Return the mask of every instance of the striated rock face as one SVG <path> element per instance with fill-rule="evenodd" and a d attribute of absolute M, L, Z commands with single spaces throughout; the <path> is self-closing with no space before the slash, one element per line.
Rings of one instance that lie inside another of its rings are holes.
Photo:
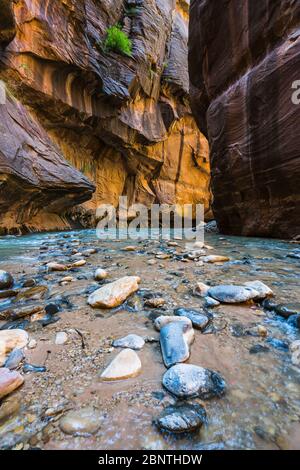
<path fill-rule="evenodd" d="M 16 100 L 20 101 L 37 125 L 43 128 L 53 152 L 65 158 L 95 184 L 96 190 L 92 199 L 84 205 L 84 210 L 93 214 L 99 203 L 111 203 L 117 206 L 119 195 L 127 195 L 130 203 L 204 203 L 208 212 L 210 207 L 210 172 L 207 140 L 199 131 L 190 111 L 187 57 L 188 17 L 188 1 L 184 0 L 75 0 L 45 2 L 41 0 L 5 2 L 8 12 L 10 4 L 17 25 L 15 38 L 8 45 L 0 57 L 0 77 Z M 108 27 L 120 24 L 133 43 L 132 57 L 107 50 L 104 45 Z M 69 187 L 73 203 L 79 203 L 91 196 L 92 186 L 77 173 L 80 182 L 73 178 L 78 191 L 75 195 Z M 62 179 L 69 181 L 69 177 L 56 168 Z M 31 128 L 26 128 L 27 133 L 31 136 Z M 47 158 L 52 160 L 47 150 Z M 77 218 L 73 210 L 71 216 Z"/>
<path fill-rule="evenodd" d="M 300 2 L 292 0 L 244 0 L 191 0 L 190 16 L 189 64 L 193 110 L 199 127 L 204 133 L 208 132 L 211 149 L 212 187 L 214 198 L 213 209 L 221 231 L 225 233 L 279 237 L 292 237 L 300 233 L 300 139 L 295 127 L 300 117 L 300 107 L 292 103 L 292 83 L 300 78 Z"/>

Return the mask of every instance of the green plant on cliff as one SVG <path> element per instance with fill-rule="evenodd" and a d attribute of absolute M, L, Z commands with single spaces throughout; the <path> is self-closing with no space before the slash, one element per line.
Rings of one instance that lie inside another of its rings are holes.
<path fill-rule="evenodd" d="M 110 50 L 121 53 L 128 56 L 132 56 L 132 42 L 125 33 L 121 29 L 121 25 L 117 24 L 111 27 L 106 30 L 107 36 L 104 45 L 106 50 Z"/>

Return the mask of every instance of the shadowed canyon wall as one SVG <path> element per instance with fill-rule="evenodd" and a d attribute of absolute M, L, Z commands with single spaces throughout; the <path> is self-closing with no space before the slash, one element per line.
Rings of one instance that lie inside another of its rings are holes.
<path fill-rule="evenodd" d="M 296 0 L 192 0 L 190 11 L 189 66 L 192 107 L 199 127 L 209 138 L 211 153 L 212 189 L 214 197 L 213 208 L 219 227 L 225 233 L 289 238 L 300 234 L 300 106 L 292 103 L 293 82 L 300 80 L 300 2 Z"/>
<path fill-rule="evenodd" d="M 97 205 L 101 203 L 117 204 L 120 195 L 127 195 L 130 203 L 204 203 L 208 214 L 210 209 L 210 170 L 208 144 L 204 135 L 200 133 L 190 110 L 187 53 L 189 0 L 50 0 L 21 0 L 12 2 L 0 0 L 0 5 L 6 13 L 5 20 L 0 20 L 2 51 L 0 55 L 0 78 L 6 85 L 8 98 L 6 106 L 0 105 L 0 111 L 5 116 L 7 132 L 4 137 L 0 135 L 0 175 L 6 184 L 0 192 L 0 208 L 3 215 L 0 228 L 10 230 L 27 227 L 31 229 L 57 228 L 79 220 L 84 225 L 91 223 Z M 132 41 L 132 57 L 108 50 L 104 46 L 107 29 L 118 22 Z M 55 215 L 49 228 L 45 219 L 48 212 Z M 28 162 L 27 168 L 23 167 L 23 160 Z M 70 210 L 76 203 L 82 206 Z"/>

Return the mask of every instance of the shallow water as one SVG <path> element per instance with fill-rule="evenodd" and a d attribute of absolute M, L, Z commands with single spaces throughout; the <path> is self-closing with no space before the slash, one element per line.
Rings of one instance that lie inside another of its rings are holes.
<path fill-rule="evenodd" d="M 149 318 L 151 311 L 143 306 L 142 297 L 137 295 L 119 311 L 92 310 L 86 303 L 89 288 L 95 288 L 93 274 L 95 267 L 103 267 L 109 271 L 112 279 L 131 274 L 137 274 L 142 278 L 141 288 L 160 293 L 167 301 L 163 314 L 172 314 L 174 308 L 181 306 L 198 308 L 203 300 L 191 294 L 198 280 L 212 285 L 232 283 L 236 284 L 259 279 L 271 287 L 276 295 L 276 301 L 284 303 L 300 302 L 300 260 L 289 256 L 298 250 L 298 246 L 277 240 L 251 239 L 206 234 L 205 243 L 215 248 L 207 253 L 228 255 L 231 261 L 220 265 L 199 265 L 192 261 L 185 263 L 177 259 L 160 260 L 154 267 L 146 263 L 160 250 L 175 251 L 164 244 L 126 241 L 99 241 L 94 231 L 74 231 L 67 240 L 62 233 L 36 234 L 20 237 L 0 238 L 0 269 L 8 269 L 14 274 L 19 286 L 22 278 L 33 277 L 50 288 L 44 303 L 64 301 L 59 321 L 44 328 L 29 328 L 30 336 L 38 341 L 37 349 L 26 351 L 26 361 L 47 366 L 46 374 L 27 374 L 24 386 L 15 394 L 22 403 L 21 411 L 7 423 L 0 425 L 0 444 L 3 448 L 15 445 L 44 448 L 137 449 L 237 449 L 300 448 L 300 367 L 292 364 L 290 351 L 277 349 L 267 340 L 274 337 L 289 344 L 300 337 L 299 330 L 289 325 L 287 321 L 272 312 L 266 312 L 258 305 L 220 306 L 212 311 L 214 329 L 209 335 L 197 332 L 188 362 L 219 371 L 227 381 L 227 394 L 222 398 L 208 401 L 192 400 L 203 404 L 207 410 L 208 424 L 194 435 L 178 436 L 161 434 L 151 422 L 167 404 L 175 401 L 162 387 L 161 378 L 165 371 L 158 343 L 147 343 L 139 354 L 143 366 L 141 375 L 136 378 L 114 383 L 99 382 L 99 373 L 119 351 L 111 349 L 111 340 L 130 333 L 158 337 Z M 67 436 L 60 431 L 57 420 L 44 419 L 45 408 L 59 404 L 76 409 L 91 404 L 102 411 L 103 420 L 100 429 L 94 436 L 82 437 Z M 62 262 L 71 258 L 67 246 L 74 238 L 80 240 L 77 249 L 93 246 L 100 251 L 87 259 L 87 264 L 70 273 L 76 280 L 67 286 L 61 286 L 58 281 L 67 273 L 46 273 L 43 264 L 51 260 Z M 260 324 L 268 328 L 268 339 L 248 335 L 240 337 L 232 335 L 237 324 L 249 330 Z M 55 332 L 69 331 L 72 327 L 83 333 L 86 344 L 82 350 L 81 338 L 73 332 L 68 343 L 58 347 L 54 343 Z M 249 355 L 249 349 L 257 343 L 269 347 L 269 352 Z M 137 245 L 137 252 L 127 252 L 120 250 L 126 245 Z M 12 300 L 0 301 L 0 311 L 12 305 Z M 40 246 L 47 244 L 49 252 L 40 252 Z M 28 414 L 35 416 L 34 422 L 28 425 Z M 183 249 L 186 244 L 178 242 Z"/>

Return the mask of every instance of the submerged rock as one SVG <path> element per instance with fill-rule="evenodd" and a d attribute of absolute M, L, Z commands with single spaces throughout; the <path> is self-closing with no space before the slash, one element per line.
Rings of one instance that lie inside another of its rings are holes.
<path fill-rule="evenodd" d="M 231 260 L 230 259 L 230 258 L 226 256 L 216 255 L 208 255 L 210 256 L 206 256 L 200 259 L 206 263 L 223 263 Z"/>
<path fill-rule="evenodd" d="M 270 297 L 274 295 L 273 291 L 265 284 L 262 282 L 258 280 L 254 281 L 246 282 L 244 284 L 247 288 L 254 289 L 254 291 L 258 292 L 258 296 L 254 298 L 261 301 L 267 297 Z"/>
<path fill-rule="evenodd" d="M 189 328 L 190 330 L 192 326 L 184 322 L 170 322 L 165 325 L 160 331 L 160 342 L 163 359 L 166 367 L 170 367 L 178 363 L 184 362 L 190 357 L 189 343 L 185 334 Z"/>
<path fill-rule="evenodd" d="M 106 279 L 108 276 L 108 274 L 106 270 L 100 268 L 99 267 L 96 271 L 94 276 L 95 280 L 99 281 L 102 280 Z"/>
<path fill-rule="evenodd" d="M 253 345 L 249 350 L 250 355 L 251 354 L 266 353 L 270 351 L 270 349 L 266 346 L 259 344 L 255 344 L 257 345 Z"/>
<path fill-rule="evenodd" d="M 68 335 L 64 332 L 58 332 L 56 335 L 55 340 L 55 344 L 57 345 L 61 345 L 65 344 L 68 340 Z"/>
<path fill-rule="evenodd" d="M 206 413 L 205 409 L 202 405 L 198 404 L 182 404 L 176 405 L 169 406 L 163 410 L 163 412 L 153 421 L 160 430 L 176 433 L 180 433 L 191 432 L 196 430 L 200 428 L 206 421 Z"/>
<path fill-rule="evenodd" d="M 220 286 L 211 287 L 208 292 L 209 296 L 223 303 L 240 303 L 248 301 L 258 297 L 259 293 L 253 289 L 247 288 L 243 286 L 227 285 L 218 285 Z"/>
<path fill-rule="evenodd" d="M 207 326 L 210 320 L 209 316 L 202 311 L 194 309 L 190 309 L 182 307 L 183 308 L 178 308 L 174 310 L 174 314 L 177 316 L 189 318 L 191 320 L 193 327 L 197 329 L 202 330 Z"/>
<path fill-rule="evenodd" d="M 60 419 L 59 425 L 62 431 L 67 434 L 80 436 L 84 436 L 96 433 L 100 427 L 101 423 L 101 416 L 98 411 L 91 407 L 87 407 L 79 410 L 70 411 Z"/>
<path fill-rule="evenodd" d="M 286 319 L 293 315 L 295 315 L 300 314 L 300 304 L 296 303 L 291 303 L 287 304 L 279 304 L 274 307 L 276 314 L 280 315 L 281 316 Z"/>
<path fill-rule="evenodd" d="M 31 364 L 26 363 L 23 367 L 23 372 L 26 373 L 42 373 L 47 371 L 45 370 L 47 370 L 45 366 L 39 366 Z"/>
<path fill-rule="evenodd" d="M 266 341 L 268 344 L 276 349 L 284 351 L 288 351 L 289 350 L 289 346 L 287 342 L 281 340 L 276 338 L 268 338 Z"/>
<path fill-rule="evenodd" d="M 20 349 L 16 348 L 12 350 L 7 359 L 5 363 L 5 367 L 11 370 L 16 369 L 25 357 L 23 351 Z"/>
<path fill-rule="evenodd" d="M 141 372 L 141 362 L 136 352 L 131 349 L 125 349 L 119 353 L 102 373 L 101 376 L 102 380 L 107 381 L 120 380 L 135 377 Z"/>
<path fill-rule="evenodd" d="M 130 334 L 122 338 L 118 339 L 113 342 L 113 346 L 116 347 L 133 349 L 134 350 L 138 350 L 142 349 L 145 344 L 145 342 L 143 338 L 135 334 Z"/>
<path fill-rule="evenodd" d="M 9 369 L 5 368 L 0 368 L 0 399 L 9 394 L 22 385 L 24 381 L 24 378 L 18 372 L 14 371 L 10 371 Z"/>
<path fill-rule="evenodd" d="M 293 327 L 298 328 L 300 329 L 300 314 L 295 314 L 297 315 L 291 315 L 288 319 L 288 324 L 292 325 Z"/>
<path fill-rule="evenodd" d="M 220 305 L 220 302 L 217 300 L 212 298 L 212 297 L 207 296 L 206 295 L 205 300 L 204 306 L 207 308 L 212 308 L 216 307 Z"/>
<path fill-rule="evenodd" d="M 163 384 L 166 389 L 173 394 L 181 398 L 187 398 L 198 397 L 202 399 L 208 399 L 221 396 L 225 393 L 226 385 L 224 380 L 221 375 L 214 371 L 190 364 L 177 364 L 169 369 L 163 376 Z"/>
<path fill-rule="evenodd" d="M 14 280 L 11 274 L 3 270 L 0 270 L 0 290 L 4 289 L 8 289 L 12 287 L 14 283 Z"/>
<path fill-rule="evenodd" d="M 136 276 L 127 276 L 105 285 L 91 294 L 88 299 L 88 303 L 94 308 L 113 308 L 118 306 L 122 304 L 132 293 L 136 292 L 139 288 L 140 278 Z"/>
<path fill-rule="evenodd" d="M 35 300 L 39 300 L 44 298 L 48 290 L 47 286 L 36 286 L 19 293 L 16 300 L 20 301 L 28 299 Z"/>

